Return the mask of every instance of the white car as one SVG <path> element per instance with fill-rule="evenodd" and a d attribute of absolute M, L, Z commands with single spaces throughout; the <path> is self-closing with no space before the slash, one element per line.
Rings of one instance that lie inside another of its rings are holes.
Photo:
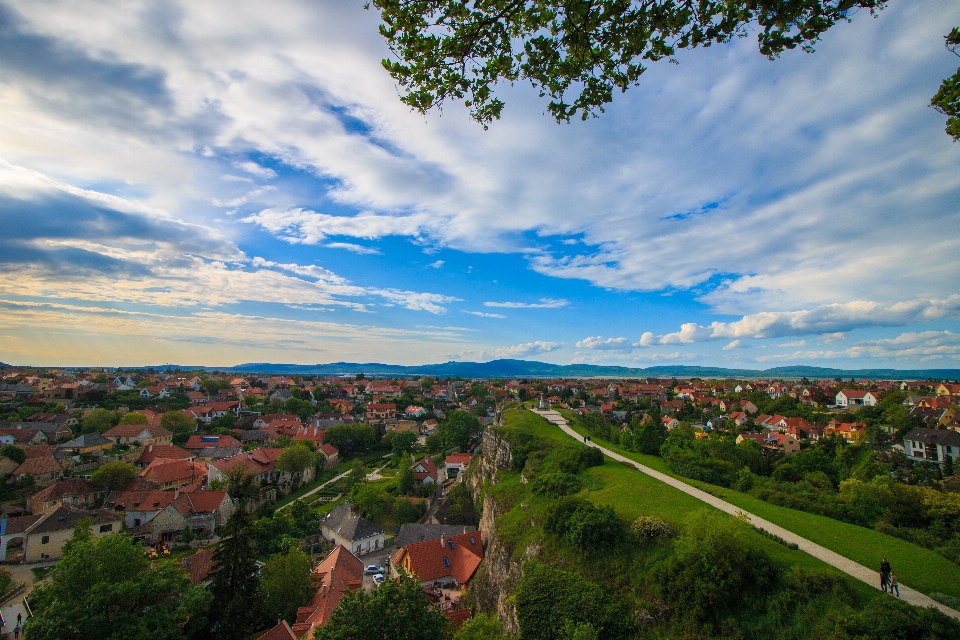
<path fill-rule="evenodd" d="M 384 570 L 383 568 L 377 565 L 370 565 L 366 567 L 365 572 L 366 575 L 382 574 Z"/>
<path fill-rule="evenodd" d="M 374 575 L 373 576 L 373 580 L 375 584 L 379 585 L 384 583 L 385 582 L 385 578 L 382 573 L 378 573 Z"/>

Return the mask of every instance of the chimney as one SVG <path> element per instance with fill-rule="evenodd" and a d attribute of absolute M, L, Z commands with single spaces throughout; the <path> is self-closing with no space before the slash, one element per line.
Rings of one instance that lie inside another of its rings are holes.
<path fill-rule="evenodd" d="M 445 537 L 442 533 L 440 539 L 441 548 L 443 548 L 445 545 Z"/>

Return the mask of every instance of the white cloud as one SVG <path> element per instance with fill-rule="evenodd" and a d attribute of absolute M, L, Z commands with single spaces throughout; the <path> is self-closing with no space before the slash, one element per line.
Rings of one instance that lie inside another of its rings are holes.
<path fill-rule="evenodd" d="M 588 337 L 583 340 L 577 342 L 575 346 L 579 349 L 587 349 L 605 351 L 628 351 L 633 348 L 624 337 L 612 338 L 603 339 L 601 335 L 594 337 Z"/>
<path fill-rule="evenodd" d="M 791 362 L 828 359 L 875 360 L 933 363 L 946 367 L 957 366 L 960 362 L 960 334 L 949 331 L 926 331 L 922 332 L 906 332 L 892 338 L 859 341 L 847 349 L 837 350 L 813 350 L 765 355 L 755 358 L 759 362 L 778 361 Z"/>
<path fill-rule="evenodd" d="M 484 306 L 490 307 L 509 308 L 560 308 L 568 306 L 569 301 L 565 299 L 559 299 L 541 298 L 538 303 L 508 302 L 494 302 L 490 301 L 484 302 Z"/>
<path fill-rule="evenodd" d="M 534 341 L 528 343 L 520 344 L 509 347 L 503 347 L 490 350 L 480 351 L 480 359 L 491 358 L 521 358 L 548 353 L 556 350 L 561 347 L 561 343 L 546 341 Z"/>
<path fill-rule="evenodd" d="M 263 167 L 251 161 L 245 161 L 243 162 L 234 162 L 233 166 L 262 179 L 271 179 L 276 178 L 278 174 L 273 170 L 267 167 Z"/>
<path fill-rule="evenodd" d="M 468 314 L 473 315 L 480 317 L 502 319 L 507 317 L 501 314 L 481 312 L 479 311 L 469 311 L 465 310 L 461 312 Z"/>
<path fill-rule="evenodd" d="M 722 348 L 723 351 L 730 351 L 740 349 L 742 348 L 740 340 L 734 340 Z"/>
<path fill-rule="evenodd" d="M 442 260 L 438 260 L 434 262 L 428 265 L 428 266 L 432 268 L 437 269 L 441 268 L 445 263 L 446 262 Z"/>
<path fill-rule="evenodd" d="M 362 255 L 382 255 L 381 251 L 375 248 L 352 243 L 336 242 L 332 242 L 324 245 L 325 247 L 330 248 L 342 249 Z"/>

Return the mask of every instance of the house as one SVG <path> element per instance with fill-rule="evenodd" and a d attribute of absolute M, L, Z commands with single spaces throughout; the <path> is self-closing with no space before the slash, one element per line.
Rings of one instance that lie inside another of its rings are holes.
<path fill-rule="evenodd" d="M 324 468 L 327 469 L 333 468 L 339 464 L 338 449 L 329 443 L 320 444 L 317 451 L 324 456 L 325 460 Z"/>
<path fill-rule="evenodd" d="M 173 489 L 187 485 L 199 485 L 204 484 L 208 476 L 207 463 L 179 460 L 173 460 L 162 458 L 156 458 L 141 471 L 139 476 L 144 479 L 156 483 L 162 490 Z"/>
<path fill-rule="evenodd" d="M 456 477 L 462 475 L 471 462 L 474 456 L 472 454 L 464 453 L 458 453 L 447 456 L 445 460 L 445 466 L 447 474 L 447 477 Z"/>
<path fill-rule="evenodd" d="M 190 578 L 191 584 L 195 586 L 201 584 L 205 585 L 209 582 L 208 577 L 213 567 L 213 556 L 215 551 L 215 547 L 208 547 L 199 549 L 193 554 L 182 559 L 180 563 L 183 570 Z"/>
<path fill-rule="evenodd" d="M 735 411 L 737 412 L 732 412 L 727 416 L 727 419 L 735 423 L 736 425 L 741 426 L 745 425 L 749 420 L 749 418 L 745 412 L 741 411 Z"/>
<path fill-rule="evenodd" d="M 412 576 L 426 586 L 432 586 L 434 582 L 461 585 L 467 584 L 479 566 L 485 555 L 480 531 L 475 531 L 449 537 L 443 536 L 439 539 L 409 544 L 397 550 L 391 558 L 391 567 L 396 571 L 403 571 Z"/>
<path fill-rule="evenodd" d="M 299 423 L 301 421 L 299 416 L 295 414 L 266 414 L 255 419 L 252 426 L 256 429 L 264 429 L 272 422 L 276 420 L 295 422 Z"/>
<path fill-rule="evenodd" d="M 173 435 L 170 431 L 160 426 L 144 425 L 118 425 L 104 432 L 103 436 L 109 439 L 115 444 L 129 445 L 134 444 L 142 446 L 153 444 L 171 444 Z"/>
<path fill-rule="evenodd" d="M 252 475 L 257 477 L 262 486 L 273 482 L 278 479 L 279 473 L 276 469 L 276 460 L 282 449 L 273 449 L 261 448 L 218 461 L 210 465 L 210 480 L 222 479 L 226 473 L 237 467 L 242 467 L 247 475 Z"/>
<path fill-rule="evenodd" d="M 27 513 L 34 514 L 43 513 L 62 504 L 68 504 L 79 507 L 90 508 L 106 497 L 106 492 L 100 489 L 83 478 L 68 478 L 59 480 L 28 498 L 26 503 Z"/>
<path fill-rule="evenodd" d="M 196 538 L 202 538 L 218 529 L 233 512 L 234 506 L 225 490 L 213 491 L 196 490 L 179 492 L 174 499 L 162 509 L 146 524 L 150 532 L 150 539 L 154 541 L 168 542 L 180 537 L 188 526 Z"/>
<path fill-rule="evenodd" d="M 65 443 L 60 447 L 66 451 L 70 451 L 76 455 L 82 455 L 91 454 L 98 451 L 109 451 L 113 446 L 113 442 L 107 438 L 97 433 L 87 433 Z"/>
<path fill-rule="evenodd" d="M 105 502 L 105 507 L 125 512 L 125 522 L 127 529 L 133 530 L 149 522 L 179 495 L 172 491 L 150 490 L 127 490 L 125 491 L 112 493 Z"/>
<path fill-rule="evenodd" d="M 836 395 L 836 405 L 843 407 L 864 406 L 872 407 L 876 406 L 877 398 L 872 392 L 863 390 L 847 389 L 842 389 Z"/>
<path fill-rule="evenodd" d="M 428 456 L 424 456 L 419 460 L 413 463 L 414 476 L 418 482 L 425 484 L 430 483 L 436 483 L 438 478 L 438 471 L 436 466 L 432 459 Z"/>
<path fill-rule="evenodd" d="M 935 392 L 937 396 L 950 396 L 955 397 L 960 396 L 960 384 L 952 384 L 944 383 L 936 386 Z"/>
<path fill-rule="evenodd" d="M 41 560 L 58 560 L 62 555 L 62 547 L 73 535 L 74 528 L 80 520 L 86 518 L 90 519 L 90 530 L 94 538 L 120 531 L 122 527 L 122 520 L 114 511 L 103 509 L 86 510 L 63 504 L 56 508 L 41 514 L 38 519 L 21 533 L 13 534 L 8 530 L 0 547 L 0 560 L 5 559 L 7 547 L 13 539 L 19 537 L 24 539 L 24 562 L 37 562 Z"/>
<path fill-rule="evenodd" d="M 258 637 L 257 640 L 297 640 L 298 637 L 286 621 L 281 619 L 277 624 L 277 625 Z"/>
<path fill-rule="evenodd" d="M 761 444 L 765 450 L 769 450 L 771 453 L 776 452 L 781 452 L 787 455 L 791 455 L 800 451 L 800 446 L 799 439 L 792 434 L 770 433 L 765 435 L 763 442 Z"/>
<path fill-rule="evenodd" d="M 684 404 L 683 400 L 674 400 L 670 401 L 664 401 L 660 402 L 660 408 L 662 414 L 670 414 L 675 413 L 683 409 Z"/>
<path fill-rule="evenodd" d="M 749 415 L 752 415 L 757 413 L 759 409 L 755 404 L 750 401 L 742 398 L 739 402 L 739 405 L 743 411 Z"/>
<path fill-rule="evenodd" d="M 348 502 L 336 506 L 321 522 L 320 529 L 323 537 L 347 548 L 357 555 L 362 555 L 383 548 L 384 544 L 384 532 L 371 522 L 360 516 L 359 511 Z"/>
<path fill-rule="evenodd" d="M 221 435 L 192 435 L 184 445 L 183 449 L 189 452 L 196 454 L 203 450 L 211 447 L 224 448 L 239 448 L 243 445 L 233 436 Z"/>
<path fill-rule="evenodd" d="M 366 421 L 371 424 L 376 424 L 388 420 L 396 419 L 396 404 L 392 403 L 369 403 L 366 408 Z"/>
<path fill-rule="evenodd" d="M 47 455 L 35 458 L 28 458 L 14 470 L 11 477 L 14 481 L 18 481 L 23 475 L 31 475 L 37 487 L 46 487 L 51 485 L 63 476 L 63 468 L 59 461 L 52 455 Z"/>
<path fill-rule="evenodd" d="M 960 432 L 949 430 L 942 430 L 923 428 L 914 428 L 904 438 L 903 443 L 904 451 L 908 459 L 915 461 L 925 460 L 942 465 L 948 455 L 955 463 L 960 457 Z"/>
<path fill-rule="evenodd" d="M 405 412 L 406 415 L 411 417 L 418 418 L 425 416 L 427 412 L 425 408 L 416 405 L 413 405 L 406 407 Z"/>
<path fill-rule="evenodd" d="M 45 444 L 50 440 L 44 432 L 40 429 L 30 430 L 23 428 L 0 428 L 0 436 L 6 436 L 13 439 L 15 443 L 22 446 L 28 444 Z"/>
<path fill-rule="evenodd" d="M 175 445 L 157 445 L 151 444 L 144 447 L 137 461 L 137 466 L 144 468 L 150 465 L 156 459 L 195 461 L 195 454 Z"/>
<path fill-rule="evenodd" d="M 853 441 L 857 434 L 868 426 L 864 423 L 857 422 L 851 423 L 841 423 L 836 420 L 832 420 L 824 429 L 823 436 L 831 436 L 842 437 L 849 441 Z"/>
<path fill-rule="evenodd" d="M 669 431 L 679 428 L 679 421 L 675 418 L 667 416 L 662 416 L 661 420 L 664 427 Z"/>
<path fill-rule="evenodd" d="M 18 467 L 20 463 L 10 458 L 4 456 L 0 456 L 0 476 L 10 474 Z M 4 444 L 9 444 L 7 443 L 1 443 Z"/>
<path fill-rule="evenodd" d="M 604 403 L 600 405 L 600 411 L 603 418 L 608 421 L 613 421 L 615 418 L 614 414 L 615 404 L 613 403 Z"/>
<path fill-rule="evenodd" d="M 344 545 L 339 545 L 315 567 L 312 575 L 317 590 L 309 604 L 298 609 L 296 623 L 291 627 L 278 632 L 276 627 L 261 637 L 261 640 L 284 640 L 288 637 L 301 638 L 313 638 L 315 629 L 325 624 L 339 604 L 343 594 L 349 590 L 361 590 L 364 571 L 364 564 L 348 549 Z M 290 636 L 281 635 L 290 631 Z"/>

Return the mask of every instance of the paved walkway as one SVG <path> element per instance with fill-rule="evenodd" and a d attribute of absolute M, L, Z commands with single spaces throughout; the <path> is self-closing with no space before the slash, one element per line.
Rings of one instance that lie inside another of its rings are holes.
<path fill-rule="evenodd" d="M 0 629 L 0 637 L 7 638 L 14 638 L 14 630 L 17 625 L 17 615 L 21 614 L 23 622 L 27 620 L 27 612 L 23 604 L 23 597 L 19 596 L 8 604 L 0 608 L 0 614 L 3 618 L 4 624 Z M 19 636 L 23 637 L 22 632 Z"/>
<path fill-rule="evenodd" d="M 347 471 L 333 478 L 309 491 L 298 498 L 283 505 L 276 510 L 278 512 L 282 510 L 296 502 L 316 493 L 325 487 L 339 480 L 348 475 L 351 471 Z"/>
<path fill-rule="evenodd" d="M 586 444 L 597 448 L 610 458 L 633 466 L 642 472 L 710 505 L 734 516 L 745 515 L 752 524 L 782 538 L 788 542 L 797 544 L 801 550 L 819 559 L 849 575 L 879 590 L 879 573 L 855 562 L 766 520 L 744 511 L 738 507 L 683 482 L 627 458 L 591 442 Z M 899 588 L 901 599 L 913 605 L 925 607 L 933 606 L 950 616 L 960 619 L 960 612 L 946 606 L 919 592 L 900 583 Z M 560 428 L 573 438 L 582 441 L 583 437 L 567 425 L 566 420 L 556 411 L 532 410 Z"/>

